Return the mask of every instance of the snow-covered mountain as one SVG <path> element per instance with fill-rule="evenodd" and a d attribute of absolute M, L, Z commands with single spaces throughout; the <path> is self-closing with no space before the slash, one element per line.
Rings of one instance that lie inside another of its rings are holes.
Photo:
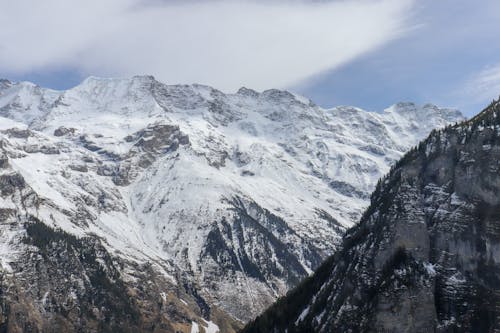
<path fill-rule="evenodd" d="M 41 223 L 84 239 L 89 237 L 99 242 L 112 258 L 121 259 L 118 271 L 126 284 L 134 280 L 133 268 L 147 261 L 155 271 L 196 301 L 205 319 L 215 318 L 209 310 L 216 307 L 242 321 L 250 319 L 316 268 L 336 247 L 345 230 L 356 223 L 369 202 L 369 196 L 379 178 L 408 150 L 432 130 L 462 120 L 460 112 L 431 105 L 417 106 L 411 103 L 399 103 L 377 114 L 352 107 L 321 108 L 305 98 L 286 91 L 268 90 L 260 93 L 243 87 L 235 94 L 225 94 L 210 87 L 199 85 L 164 85 L 148 75 L 129 79 L 88 78 L 78 86 L 66 91 L 55 91 L 24 82 L 0 81 L 0 146 L 5 166 L 2 174 L 14 189 L 2 196 L 1 206 L 30 217 L 2 232 L 2 265 L 5 272 L 15 274 L 20 254 L 33 244 L 20 243 L 32 218 Z M 19 189 L 20 183 L 32 199 L 28 202 Z M 50 286 L 44 286 L 39 292 L 51 293 Z"/>
<path fill-rule="evenodd" d="M 242 332 L 247 333 L 274 332 L 278 333 L 327 332 L 500 332 L 500 101 L 495 101 L 481 113 L 469 121 L 437 131 L 433 131 L 429 137 L 405 155 L 377 186 L 371 197 L 371 204 L 358 224 L 347 232 L 339 249 L 314 274 L 249 325 Z"/>

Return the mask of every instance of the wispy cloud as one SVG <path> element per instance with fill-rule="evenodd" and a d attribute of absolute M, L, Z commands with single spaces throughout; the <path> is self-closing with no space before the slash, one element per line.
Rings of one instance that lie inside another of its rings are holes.
<path fill-rule="evenodd" d="M 465 85 L 463 90 L 466 96 L 478 102 L 486 102 L 491 100 L 496 99 L 500 96 L 500 63 L 495 65 L 486 67 L 478 73 L 473 75 Z"/>
<path fill-rule="evenodd" d="M 379 47 L 385 43 L 401 36 L 407 31 L 414 0 L 292 1 L 259 1 L 243 0 L 185 1 L 103 0 L 71 1 L 65 0 L 18 0 L 14 1 L 0 1 L 0 72 L 4 75 L 50 70 L 66 67 L 76 68 L 86 74 L 113 76 L 126 76 L 136 74 L 152 74 L 169 83 L 205 83 L 227 90 L 232 90 L 243 85 L 261 89 L 273 87 L 287 87 L 322 71 L 337 67 Z"/>

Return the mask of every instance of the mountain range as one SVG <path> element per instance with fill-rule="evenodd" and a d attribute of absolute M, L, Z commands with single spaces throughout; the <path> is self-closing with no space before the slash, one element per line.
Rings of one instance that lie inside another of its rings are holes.
<path fill-rule="evenodd" d="M 231 332 L 253 318 L 318 268 L 342 244 L 342 235 L 363 216 L 361 226 L 366 224 L 370 195 L 379 180 L 408 151 L 433 130 L 465 120 L 459 111 L 426 104 L 398 103 L 379 113 L 344 106 L 326 109 L 301 96 L 282 90 L 255 91 L 244 87 L 234 94 L 227 94 L 204 85 L 166 85 L 149 76 L 138 76 L 128 79 L 89 78 L 76 87 L 65 91 L 46 89 L 31 83 L 0 80 L 0 154 L 1 326 L 10 332 L 73 331 L 188 332 L 192 330 Z"/>

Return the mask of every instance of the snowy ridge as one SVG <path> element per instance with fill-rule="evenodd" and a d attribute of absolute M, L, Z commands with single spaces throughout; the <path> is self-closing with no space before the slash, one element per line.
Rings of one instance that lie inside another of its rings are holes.
<path fill-rule="evenodd" d="M 431 105 L 397 104 L 381 113 L 368 112 L 354 107 L 320 108 L 309 100 L 285 91 L 269 90 L 259 93 L 243 87 L 235 94 L 225 94 L 210 87 L 199 85 L 164 85 L 148 75 L 128 79 L 89 78 L 73 89 L 58 92 L 27 83 L 0 82 L 0 136 L 10 164 L 47 204 L 38 208 L 37 215 L 41 221 L 77 235 L 98 235 L 116 255 L 139 261 L 147 259 L 157 263 L 157 268 L 174 281 L 179 273 L 195 283 L 209 304 L 216 304 L 239 319 L 248 320 L 316 268 L 323 259 L 333 251 L 344 231 L 358 220 L 377 181 L 403 153 L 436 128 L 462 120 L 460 112 Z"/>

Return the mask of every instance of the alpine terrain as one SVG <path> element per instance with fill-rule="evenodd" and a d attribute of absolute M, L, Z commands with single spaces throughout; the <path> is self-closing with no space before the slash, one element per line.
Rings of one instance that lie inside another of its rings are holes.
<path fill-rule="evenodd" d="M 500 332 L 500 101 L 496 101 L 481 113 L 469 121 L 432 132 L 428 138 L 404 156 L 379 183 L 371 197 L 371 203 L 358 224 L 347 232 L 338 251 L 323 264 L 313 275 L 246 327 L 242 332 L 496 332 Z"/>
<path fill-rule="evenodd" d="M 408 150 L 434 130 L 464 119 L 458 110 L 399 103 L 378 114 L 352 107 L 320 108 L 307 99 L 285 91 L 269 90 L 260 93 L 244 88 L 231 95 L 203 85 L 165 85 L 146 75 L 125 79 L 88 78 L 77 87 L 64 91 L 49 90 L 26 82 L 0 81 L 0 331 L 17 332 L 175 332 L 234 332 L 311 273 L 337 248 L 345 231 L 358 221 L 378 180 Z M 491 312 L 462 313 L 462 302 L 477 302 L 498 276 L 492 273 L 497 249 L 495 220 L 498 216 L 497 148 L 492 112 L 464 125 L 434 133 L 418 150 L 413 150 L 378 187 L 360 226 L 349 233 L 340 252 L 306 283 L 315 285 L 317 296 L 294 309 L 289 315 L 302 313 L 296 327 L 348 327 L 361 309 L 370 309 L 358 323 L 383 325 L 419 306 L 418 300 L 436 300 L 418 315 L 428 316 L 444 327 L 466 324 L 457 316 L 467 315 L 471 324 Z M 406 292 L 417 296 L 392 307 L 391 298 L 405 298 Z M 315 311 L 333 294 L 322 317 Z M 351 295 L 350 289 L 362 285 L 358 293 Z M 383 294 L 376 292 L 379 287 L 388 290 Z"/>

